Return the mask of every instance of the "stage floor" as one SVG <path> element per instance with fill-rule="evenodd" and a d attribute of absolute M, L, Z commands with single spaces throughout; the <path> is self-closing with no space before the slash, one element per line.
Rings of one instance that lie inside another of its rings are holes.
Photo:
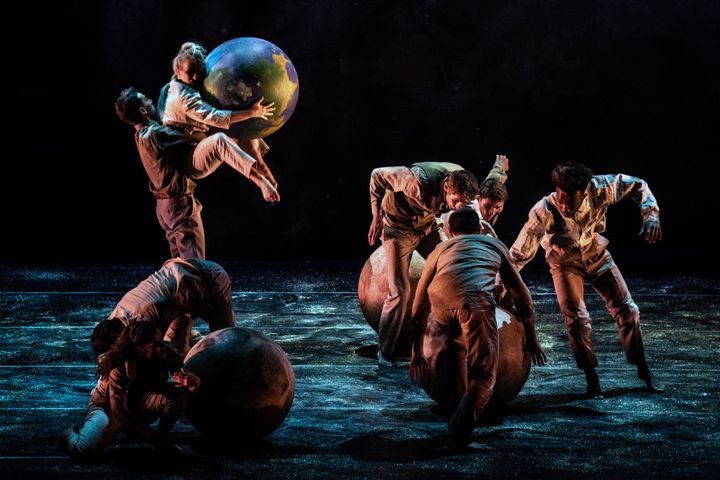
<path fill-rule="evenodd" d="M 273 434 L 249 450 L 214 450 L 186 423 L 179 422 L 172 437 L 187 455 L 173 462 L 155 455 L 150 447 L 119 441 L 109 449 L 106 462 L 94 465 L 74 465 L 55 447 L 59 431 L 81 421 L 95 377 L 89 337 L 94 323 L 108 314 L 123 294 L 159 266 L 142 264 L 74 268 L 0 267 L 0 471 L 5 478 L 132 478 L 153 474 L 169 478 L 348 478 L 503 478 L 542 474 L 544 478 L 695 478 L 720 476 L 720 278 L 627 276 L 627 282 L 639 307 L 647 355 L 656 379 L 665 386 L 665 394 L 646 394 L 632 367 L 625 362 L 613 321 L 597 295 L 588 286 L 587 301 L 592 318 L 604 399 L 583 400 L 584 378 L 574 362 L 547 272 L 527 276 L 536 304 L 539 337 L 550 364 L 533 370 L 518 397 L 497 417 L 476 428 L 471 451 L 461 453 L 446 451 L 446 421 L 430 411 L 433 403 L 420 388 L 410 383 L 406 368 L 377 368 L 375 360 L 359 354 L 375 343 L 375 334 L 363 319 L 357 301 L 356 284 L 361 264 L 331 264 L 224 265 L 233 279 L 233 299 L 238 325 L 256 329 L 278 342 L 290 357 L 296 377 L 295 400 L 286 421 Z"/>

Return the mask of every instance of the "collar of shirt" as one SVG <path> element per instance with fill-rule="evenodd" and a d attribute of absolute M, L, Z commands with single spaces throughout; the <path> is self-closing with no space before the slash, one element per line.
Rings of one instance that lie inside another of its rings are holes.
<path fill-rule="evenodd" d="M 563 218 L 572 220 L 577 222 L 577 220 L 585 216 L 589 213 L 591 208 L 590 203 L 589 196 L 586 191 L 579 207 L 569 216 L 563 214 L 557 203 L 556 198 L 556 193 L 554 192 L 550 194 L 549 198 L 551 203 L 558 211 Z"/>

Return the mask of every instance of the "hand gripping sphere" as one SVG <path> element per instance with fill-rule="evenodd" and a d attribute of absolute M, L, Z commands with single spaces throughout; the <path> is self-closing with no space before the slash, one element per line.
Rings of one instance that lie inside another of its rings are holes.
<path fill-rule="evenodd" d="M 232 110 L 247 110 L 263 96 L 263 105 L 274 101 L 275 113 L 267 119 L 255 118 L 233 124 L 230 130 L 231 136 L 243 139 L 261 138 L 272 134 L 288 121 L 296 106 L 299 93 L 299 83 L 297 74 L 292 63 L 285 53 L 273 44 L 265 40 L 249 37 L 243 37 L 227 41 L 214 49 L 206 58 L 206 75 L 203 85 L 203 95 L 208 102 L 217 108 Z"/>
<path fill-rule="evenodd" d="M 200 389 L 190 395 L 186 414 L 195 428 L 206 435 L 230 443 L 239 444 L 261 438 L 273 432 L 287 416 L 293 400 L 295 380 L 291 364 L 282 348 L 267 337 L 250 329 L 235 327 L 212 332 L 194 346 L 186 356 L 184 369 L 200 377 L 201 381 Z"/>
<path fill-rule="evenodd" d="M 525 336 L 523 327 L 513 314 L 503 308 L 496 308 L 496 318 L 500 341 L 500 355 L 496 383 L 490 405 L 502 405 L 512 400 L 523 387 L 529 375 L 531 357 L 525 350 Z M 453 364 L 448 357 L 448 339 L 439 329 L 431 314 L 423 340 L 425 358 L 429 366 L 427 376 L 419 382 L 433 400 L 444 406 L 450 405 L 459 400 L 454 377 Z M 374 251 L 366 262 L 361 272 L 358 287 L 358 295 L 361 309 L 369 325 L 377 332 L 383 303 L 388 293 L 386 250 L 381 246 Z M 408 306 L 408 314 L 405 319 L 396 350 L 410 352 L 411 341 L 410 314 L 415 292 L 425 261 L 417 252 L 413 252 L 410 267 L 411 296 Z"/>

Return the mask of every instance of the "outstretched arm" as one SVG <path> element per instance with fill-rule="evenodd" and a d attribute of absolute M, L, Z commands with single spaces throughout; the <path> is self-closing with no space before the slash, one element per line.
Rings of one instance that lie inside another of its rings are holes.
<path fill-rule="evenodd" d="M 198 91 L 192 88 L 186 88 L 182 90 L 181 102 L 186 115 L 190 118 L 198 122 L 217 128 L 227 129 L 233 124 L 253 118 L 262 118 L 266 120 L 273 115 L 276 108 L 273 102 L 263 105 L 264 97 L 261 97 L 250 109 L 233 111 L 229 110 L 218 109 L 205 102 Z"/>
<path fill-rule="evenodd" d="M 659 217 L 659 206 L 647 183 L 640 178 L 622 174 L 615 175 L 601 175 L 593 177 L 592 182 L 596 197 L 608 204 L 613 204 L 625 198 L 629 198 L 640 207 L 643 219 L 643 225 L 640 233 L 648 243 L 653 244 L 660 240 L 662 236 Z"/>
<path fill-rule="evenodd" d="M 260 118 L 267 120 L 269 116 L 273 116 L 276 109 L 273 102 L 263 105 L 262 102 L 265 97 L 260 97 L 252 106 L 250 109 L 238 111 L 232 111 L 230 118 L 230 123 L 232 124 L 254 118 Z"/>

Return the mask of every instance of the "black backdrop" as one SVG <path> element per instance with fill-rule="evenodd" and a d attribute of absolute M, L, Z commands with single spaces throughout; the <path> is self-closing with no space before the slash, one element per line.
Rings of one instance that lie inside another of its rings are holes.
<path fill-rule="evenodd" d="M 632 203 L 610 209 L 608 234 L 615 257 L 622 256 L 628 269 L 674 273 L 712 271 L 717 259 L 717 186 L 720 43 L 720 3 L 713 1 L 529 1 L 509 2 L 441 1 L 228 1 L 206 2 L 130 0 L 118 1 L 59 2 L 53 8 L 27 2 L 6 18 L 4 70 L 10 83 L 5 122 L 3 202 L 6 208 L 0 261 L 37 263 L 161 261 L 168 252 L 129 127 L 116 119 L 112 104 L 122 88 L 132 85 L 154 97 L 171 72 L 170 61 L 182 41 L 195 38 L 210 49 L 233 37 L 254 36 L 272 41 L 288 54 L 300 75 L 300 99 L 290 122 L 266 140 L 273 148 L 267 159 L 278 180 L 283 201 L 273 207 L 264 204 L 257 188 L 225 167 L 199 184 L 196 194 L 203 203 L 209 259 L 270 261 L 363 260 L 371 250 L 365 241 L 369 220 L 368 177 L 373 167 L 429 160 L 455 161 L 483 177 L 498 151 L 511 156 L 510 199 L 497 227 L 502 238 L 511 244 L 532 205 L 551 189 L 548 172 L 557 161 L 581 161 L 598 173 L 627 173 L 645 178 L 660 201 L 665 238 L 657 248 L 644 247 L 637 237 L 640 216 Z M 22 34 L 11 33 L 10 24 L 21 27 Z"/>

